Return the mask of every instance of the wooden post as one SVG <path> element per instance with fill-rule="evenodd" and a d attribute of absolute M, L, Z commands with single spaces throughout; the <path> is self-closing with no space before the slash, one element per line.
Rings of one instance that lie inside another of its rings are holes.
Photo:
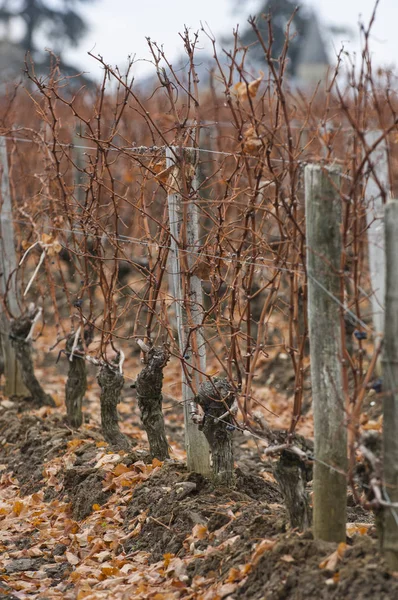
<path fill-rule="evenodd" d="M 176 320 L 180 352 L 184 359 L 188 375 L 193 381 L 197 390 L 201 381 L 198 372 L 193 370 L 189 363 L 204 372 L 206 368 L 206 356 L 203 336 L 199 328 L 190 339 L 190 343 L 187 347 L 187 342 L 189 327 L 200 324 L 202 320 L 202 308 L 203 304 L 201 282 L 198 277 L 183 272 L 183 264 L 187 265 L 189 269 L 195 261 L 196 256 L 189 253 L 190 248 L 194 253 L 198 246 L 198 219 L 197 208 L 193 202 L 189 203 L 185 215 L 185 223 L 181 194 L 179 190 L 182 183 L 182 179 L 177 170 L 183 163 L 195 161 L 196 150 L 186 150 L 180 165 L 176 165 L 177 148 L 166 148 L 166 168 L 175 169 L 171 174 L 171 188 L 168 193 L 168 206 L 171 238 L 170 242 L 169 267 L 172 293 L 175 300 Z M 210 458 L 210 450 L 206 438 L 192 419 L 194 408 L 194 395 L 188 383 L 186 374 L 183 370 L 182 379 L 182 389 L 184 406 L 185 440 L 188 470 L 198 472 L 206 476 L 211 475 Z M 187 298 L 184 293 L 185 287 L 184 283 L 187 283 Z M 194 339 L 197 347 L 195 353 L 193 343 Z M 187 307 L 189 314 L 188 320 Z"/>
<path fill-rule="evenodd" d="M 85 192 L 83 186 L 85 175 L 81 171 L 81 169 L 84 169 L 84 158 L 82 150 L 80 146 L 81 140 L 76 131 L 73 140 L 73 160 L 76 166 L 74 169 L 74 192 L 75 198 L 78 204 L 77 209 L 77 213 L 80 213 L 81 211 L 80 205 L 84 205 L 85 196 Z"/>
<path fill-rule="evenodd" d="M 6 139 L 0 136 L 0 158 L 1 192 L 0 225 L 1 244 L 0 249 L 0 266 L 1 270 L 0 281 L 0 291 L 1 295 L 0 310 L 1 344 L 4 363 L 5 385 L 5 395 L 10 396 L 25 396 L 29 394 L 22 380 L 20 367 L 16 358 L 14 349 L 9 338 L 10 326 L 4 307 L 4 301 L 15 318 L 19 317 L 21 313 L 18 301 L 18 295 L 16 285 L 17 260 L 15 247 L 14 232 L 9 179 Z"/>
<path fill-rule="evenodd" d="M 379 187 L 372 174 L 367 183 L 365 194 L 365 199 L 367 207 L 366 215 L 368 230 L 369 261 L 370 275 L 373 293 L 371 299 L 374 330 L 378 333 L 382 333 L 384 326 L 385 273 L 384 224 L 384 210 L 383 199 L 381 195 Z M 385 190 L 389 190 L 388 155 L 388 150 L 386 141 L 384 139 L 370 156 L 371 163 L 376 166 L 377 178 Z M 382 130 L 373 130 L 366 133 L 365 138 L 368 145 L 372 146 L 377 139 L 382 135 Z"/>
<path fill-rule="evenodd" d="M 342 248 L 341 228 L 342 220 L 342 210 L 339 196 L 340 172 L 339 168 L 329 168 L 309 164 L 305 169 L 305 192 L 308 287 L 308 308 L 315 445 L 313 517 L 314 538 L 329 541 L 341 542 L 346 540 L 346 507 L 347 433 L 345 423 L 344 397 L 342 384 L 340 314 L 339 298 L 340 294 L 340 264 Z"/>
<path fill-rule="evenodd" d="M 383 496 L 386 501 L 396 503 L 398 502 L 398 200 L 392 200 L 385 205 L 385 234 L 386 268 L 385 321 L 383 364 L 384 389 L 383 400 L 383 429 L 384 483 Z M 398 509 L 386 507 L 383 512 L 381 530 L 381 545 L 390 568 L 394 571 L 398 571 Z"/>

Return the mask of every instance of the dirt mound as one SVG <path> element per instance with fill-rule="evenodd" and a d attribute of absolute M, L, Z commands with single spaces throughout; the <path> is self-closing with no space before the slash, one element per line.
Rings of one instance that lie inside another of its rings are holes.
<path fill-rule="evenodd" d="M 128 542 L 126 550 L 130 552 L 141 550 L 149 551 L 154 562 L 161 560 L 164 554 L 171 553 L 181 556 L 185 554 L 184 542 L 191 533 L 194 525 L 202 525 L 212 534 L 212 543 L 217 545 L 231 536 L 241 535 L 243 539 L 252 540 L 263 535 L 272 535 L 284 530 L 286 523 L 285 510 L 281 504 L 282 498 L 277 486 L 253 475 L 246 476 L 238 469 L 236 481 L 236 490 L 217 488 L 199 474 L 187 472 L 185 467 L 179 463 L 169 463 L 142 485 L 136 489 L 126 514 L 125 530 L 130 530 L 130 523 L 145 511 L 146 519 L 141 530 L 141 535 Z M 272 517 L 269 504 L 274 506 Z M 206 547 L 207 542 L 203 542 L 200 546 Z"/>
<path fill-rule="evenodd" d="M 89 581 L 95 597 L 107 597 L 113 576 L 118 587 L 111 587 L 115 598 L 126 597 L 126 588 L 133 597 L 151 598 L 164 589 L 169 591 L 169 598 L 211 600 L 215 598 L 285 600 L 330 599 L 361 600 L 398 598 L 398 579 L 388 571 L 378 552 L 370 513 L 355 505 L 351 495 L 348 500 L 349 521 L 355 523 L 347 530 L 352 537 L 336 559 L 336 545 L 314 542 L 309 531 L 301 535 L 290 530 L 280 490 L 272 475 L 273 463 L 259 460 L 257 448 L 248 444 L 242 436 L 235 436 L 236 464 L 234 489 L 218 488 L 199 474 L 189 473 L 181 462 L 170 460 L 163 463 L 151 461 L 144 449 L 118 454 L 109 449 L 96 428 L 73 432 L 64 423 L 64 417 L 56 409 L 30 410 L 30 405 L 7 402 L 0 409 L 1 460 L 4 472 L 0 480 L 3 506 L 1 515 L 6 536 L 3 540 L 2 572 L 6 582 L 0 591 L 5 597 L 13 598 L 21 589 L 21 579 L 30 590 L 45 589 L 44 597 L 74 599 Z M 49 522 L 53 522 L 51 533 L 47 531 Z"/>
<path fill-rule="evenodd" d="M 376 541 L 367 536 L 358 536 L 355 540 L 353 546 L 348 548 L 335 569 L 319 568 L 320 563 L 336 549 L 336 545 L 305 539 L 296 535 L 286 535 L 268 552 L 263 554 L 249 575 L 245 583 L 236 594 L 236 598 L 243 599 L 259 600 L 265 597 L 269 600 L 306 600 L 310 598 L 327 599 L 363 600 L 368 599 L 389 600 L 398 597 L 398 579 L 389 574 L 384 562 L 378 554 Z"/>
<path fill-rule="evenodd" d="M 46 418 L 47 406 L 33 414 L 31 401 L 14 401 L 4 400 L 0 408 L 0 442 L 2 446 L 1 461 L 17 478 L 21 486 L 21 494 L 31 493 L 39 490 L 43 484 L 43 467 L 44 463 L 63 453 L 72 434 L 71 430 L 65 427 L 63 415 L 56 413 Z M 36 413 L 42 413 L 42 417 Z"/>

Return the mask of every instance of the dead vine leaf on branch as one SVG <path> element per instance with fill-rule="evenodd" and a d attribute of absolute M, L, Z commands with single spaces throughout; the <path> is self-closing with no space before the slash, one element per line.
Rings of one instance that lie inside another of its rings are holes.
<path fill-rule="evenodd" d="M 165 187 L 168 194 L 181 192 L 183 188 L 183 181 L 181 175 L 181 170 L 178 164 L 174 164 L 166 168 L 166 160 L 162 159 L 151 164 L 150 168 L 154 173 L 154 178 Z M 184 175 L 187 186 L 189 188 L 194 177 L 196 165 L 186 161 L 184 164 Z"/>
<path fill-rule="evenodd" d="M 243 135 L 243 139 L 242 146 L 243 151 L 248 153 L 253 154 L 257 152 L 264 146 L 264 142 L 257 132 L 254 127 L 249 127 Z"/>
<path fill-rule="evenodd" d="M 235 84 L 234 89 L 238 97 L 242 100 L 246 100 L 250 97 L 251 98 L 255 98 L 259 88 L 264 76 L 264 72 L 260 71 L 260 76 L 249 84 L 245 82 L 239 82 Z"/>

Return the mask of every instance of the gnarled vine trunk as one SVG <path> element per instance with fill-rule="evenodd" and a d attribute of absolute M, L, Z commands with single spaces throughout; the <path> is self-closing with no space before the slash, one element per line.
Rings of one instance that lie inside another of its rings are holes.
<path fill-rule="evenodd" d="M 206 436 L 211 450 L 213 479 L 215 483 L 228 486 L 232 486 L 234 482 L 234 460 L 232 438 L 232 434 L 234 429 L 232 413 L 228 411 L 236 404 L 236 397 L 232 385 L 225 379 L 214 378 L 214 379 L 203 382 L 200 387 L 195 400 L 202 408 L 204 412 L 204 418 L 200 428 Z"/>
<path fill-rule="evenodd" d="M 302 531 L 310 527 L 312 523 L 312 516 L 309 498 L 306 488 L 312 469 L 295 453 L 287 449 L 282 451 L 278 462 L 274 470 L 275 475 L 281 489 L 289 515 L 291 526 Z"/>
<path fill-rule="evenodd" d="M 98 376 L 98 382 L 101 388 L 100 402 L 101 406 L 101 422 L 103 435 L 106 441 L 116 449 L 129 450 L 131 445 L 129 439 L 120 431 L 119 424 L 119 420 L 117 410 L 117 406 L 121 400 L 121 393 L 124 383 L 124 378 L 117 368 L 107 365 L 103 365 L 100 370 Z"/>
<path fill-rule="evenodd" d="M 32 304 L 27 313 L 11 321 L 10 332 L 10 337 L 12 345 L 15 351 L 16 357 L 20 365 L 22 378 L 24 384 L 29 391 L 33 400 L 40 406 L 56 406 L 52 397 L 44 391 L 35 375 L 32 354 L 32 347 L 31 340 L 27 339 L 34 323 L 35 317 L 39 310 Z"/>
<path fill-rule="evenodd" d="M 141 414 L 141 419 L 147 435 L 152 458 L 157 458 L 160 460 L 164 460 L 169 457 L 168 445 L 165 430 L 164 419 L 162 409 L 162 394 L 163 370 L 169 358 L 169 354 L 166 349 L 156 348 L 150 348 L 146 357 L 146 364 L 138 376 L 134 386 L 137 392 L 137 399 Z"/>

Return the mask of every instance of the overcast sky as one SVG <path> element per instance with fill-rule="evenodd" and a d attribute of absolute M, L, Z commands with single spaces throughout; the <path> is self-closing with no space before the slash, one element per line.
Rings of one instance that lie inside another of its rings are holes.
<path fill-rule="evenodd" d="M 135 55 L 136 59 L 149 59 L 146 36 L 163 45 L 167 54 L 172 61 L 181 52 L 182 44 L 179 35 L 185 24 L 194 31 L 200 28 L 200 22 L 207 23 L 218 39 L 229 34 L 237 23 L 244 25 L 247 15 L 254 12 L 261 2 L 238 0 L 97 0 L 91 4 L 83 5 L 82 12 L 90 26 L 90 32 L 84 39 L 78 49 L 68 52 L 65 57 L 95 77 L 100 75 L 99 66 L 86 54 L 89 50 L 102 55 L 106 62 L 123 68 L 127 61 L 128 55 Z M 346 25 L 352 28 L 354 34 L 333 38 L 331 52 L 333 61 L 333 45 L 337 50 L 343 41 L 347 51 L 358 51 L 359 46 L 358 23 L 360 19 L 368 23 L 376 0 L 306 0 L 305 5 L 316 8 L 321 24 L 330 25 Z M 391 66 L 398 63 L 398 0 L 380 0 L 378 11 L 371 41 L 371 46 L 376 66 Z M 152 69 L 144 60 L 136 64 L 142 73 Z M 245 9 L 236 9 L 237 4 L 243 5 Z M 201 38 L 206 48 L 205 39 Z"/>

